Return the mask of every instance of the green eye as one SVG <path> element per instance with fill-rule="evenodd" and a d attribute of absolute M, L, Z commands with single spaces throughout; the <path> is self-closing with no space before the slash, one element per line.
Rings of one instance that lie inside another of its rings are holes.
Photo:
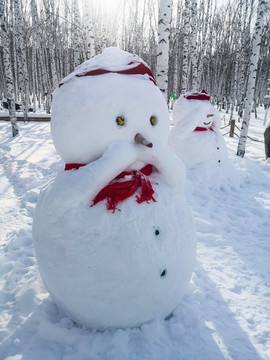
<path fill-rule="evenodd" d="M 150 118 L 150 122 L 152 126 L 155 126 L 157 123 L 157 118 L 155 116 L 151 116 Z"/>
<path fill-rule="evenodd" d="M 124 117 L 120 116 L 119 115 L 116 119 L 116 122 L 118 126 L 122 126 L 125 125 L 125 121 L 126 122 Z"/>

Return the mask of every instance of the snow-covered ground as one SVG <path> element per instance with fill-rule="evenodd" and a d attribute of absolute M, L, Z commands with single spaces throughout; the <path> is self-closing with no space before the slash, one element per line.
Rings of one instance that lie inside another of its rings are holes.
<path fill-rule="evenodd" d="M 187 184 L 187 197 L 192 208 L 197 231 L 197 262 L 188 293 L 171 319 L 154 321 L 139 328 L 101 332 L 80 327 L 60 313 L 42 283 L 33 253 L 31 229 L 33 214 L 40 187 L 59 169 L 64 165 L 54 148 L 51 140 L 48 123 L 19 123 L 20 136 L 13 139 L 9 123 L 0 121 L 0 332 L 0 359 L 11 360 L 135 360 L 181 360 L 217 360 L 221 359 L 246 360 L 270 359 L 270 162 L 265 160 L 263 137 L 263 127 L 264 110 L 260 109 L 258 119 L 252 117 L 249 135 L 259 142 L 248 140 L 245 158 L 235 156 L 238 138 L 225 136 L 230 158 L 240 177 L 240 186 L 236 188 L 227 185 L 217 189 L 202 188 L 190 180 Z"/>

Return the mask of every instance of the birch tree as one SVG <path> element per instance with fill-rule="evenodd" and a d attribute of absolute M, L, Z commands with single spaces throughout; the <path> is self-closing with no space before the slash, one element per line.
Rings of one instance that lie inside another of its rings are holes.
<path fill-rule="evenodd" d="M 16 31 L 15 42 L 16 54 L 18 61 L 18 88 L 21 98 L 22 105 L 24 116 L 24 121 L 28 121 L 29 94 L 28 77 L 26 54 L 23 36 L 22 22 L 21 13 L 22 15 L 22 10 L 20 6 L 19 0 L 14 0 L 14 9 L 15 27 Z"/>
<path fill-rule="evenodd" d="M 191 34 L 192 38 L 191 43 L 191 49 L 190 53 L 191 57 L 191 66 L 192 72 L 191 70 L 192 76 L 192 90 L 198 90 L 198 78 L 197 80 L 198 74 L 198 63 L 197 42 L 197 0 L 192 0 L 191 3 Z"/>
<path fill-rule="evenodd" d="M 95 56 L 95 46 L 93 29 L 92 14 L 92 5 L 90 9 L 89 1 L 84 0 L 83 5 L 83 20 L 82 18 L 86 47 L 85 45 L 86 51 L 86 59 L 89 59 Z"/>
<path fill-rule="evenodd" d="M 16 112 L 15 108 L 14 87 L 13 76 L 12 72 L 11 63 L 10 48 L 8 32 L 6 18 L 5 13 L 4 0 L 0 0 L 0 19 L 1 33 L 3 52 L 3 57 L 4 73 L 6 81 L 6 92 L 5 90 L 8 105 L 10 120 L 12 127 L 12 136 L 14 137 L 19 134 L 19 131 L 17 123 Z"/>
<path fill-rule="evenodd" d="M 255 26 L 255 32 L 253 37 L 252 48 L 252 53 L 250 59 L 249 73 L 248 82 L 247 93 L 245 101 L 244 113 L 241 130 L 238 146 L 237 153 L 238 156 L 244 157 L 247 138 L 249 124 L 250 122 L 250 116 L 252 109 L 252 103 L 254 98 L 257 69 L 258 62 L 260 50 L 262 32 L 263 22 L 263 18 L 265 7 L 265 0 L 259 0 L 257 12 L 257 18 Z"/>
<path fill-rule="evenodd" d="M 80 58 L 80 44 L 79 40 L 80 36 L 80 21 L 78 5 L 77 0 L 73 0 L 73 13 L 74 17 L 73 22 L 73 38 L 74 58 L 74 63 L 75 69 L 81 63 Z"/>
<path fill-rule="evenodd" d="M 183 37 L 183 53 L 182 72 L 182 91 L 180 92 L 185 93 L 188 89 L 188 63 L 189 43 L 189 0 L 185 0 L 184 15 L 184 27 L 183 32 L 184 30 Z"/>
<path fill-rule="evenodd" d="M 231 110 L 229 123 L 231 123 L 231 121 L 233 117 L 233 113 L 235 105 L 235 101 L 237 97 L 237 88 L 238 82 L 239 68 L 240 48 L 240 44 L 239 40 L 241 39 L 241 25 L 242 5 L 242 0 L 240 0 L 237 17 L 237 24 L 236 29 L 234 42 L 235 50 L 235 61 L 234 76 L 231 99 L 232 98 L 231 106 Z"/>
<path fill-rule="evenodd" d="M 245 0 L 245 3 L 243 19 L 243 27 L 242 31 L 241 38 L 242 47 L 240 57 L 239 64 L 241 64 L 241 68 L 239 69 L 240 73 L 239 85 L 238 104 L 238 113 L 240 118 L 242 118 L 245 100 L 245 96 L 247 87 L 248 70 L 249 60 L 251 48 L 251 29 L 250 25 L 252 20 L 252 16 L 254 8 L 254 0 Z"/>
<path fill-rule="evenodd" d="M 160 15 L 162 22 L 158 25 L 158 13 L 160 0 L 119 0 L 116 8 L 111 0 L 110 8 L 106 8 L 105 2 L 93 0 L 2 0 L 5 12 L 5 25 L 7 29 L 13 88 L 13 98 L 17 101 L 22 100 L 26 93 L 22 78 L 28 72 L 30 98 L 40 107 L 46 104 L 46 112 L 50 111 L 51 92 L 59 80 L 74 70 L 75 65 L 101 51 L 108 46 L 118 46 L 127 51 L 134 52 L 143 58 L 149 65 L 157 79 L 158 85 L 163 88 L 158 81 L 162 81 L 169 94 L 175 91 L 177 97 L 183 92 L 193 89 L 206 89 L 216 102 L 223 105 L 223 109 L 234 111 L 237 103 L 239 114 L 242 110 L 246 93 L 253 31 L 256 18 L 255 4 L 259 0 L 238 0 L 236 7 L 231 1 L 225 5 L 216 0 L 170 0 L 172 11 L 170 29 L 164 38 L 158 38 L 158 28 L 164 26 L 164 13 L 169 14 L 166 10 Z M 264 16 L 265 24 L 262 37 L 262 44 L 257 68 L 256 103 L 261 103 L 265 94 L 267 80 L 270 76 L 270 53 L 269 49 L 270 29 L 269 7 Z M 4 69 L 4 61 L 3 46 L 1 46 L 0 57 L 0 99 L 6 92 L 6 73 Z M 159 69 L 163 56 L 169 61 L 165 63 L 165 69 Z M 89 4 L 90 8 L 85 11 L 82 3 Z M 26 68 L 22 56 L 23 50 L 26 55 Z M 196 63 L 198 66 L 197 87 L 196 83 Z M 196 6 L 198 2 L 198 10 L 196 16 Z M 163 4 L 169 0 L 162 0 Z"/>
<path fill-rule="evenodd" d="M 157 68 L 156 73 L 157 85 L 163 93 L 167 103 L 168 100 L 168 71 L 169 49 L 169 42 L 170 30 L 171 14 L 172 8 L 171 10 L 172 0 L 160 0 L 159 7 L 158 33 L 158 38 L 157 61 Z"/>

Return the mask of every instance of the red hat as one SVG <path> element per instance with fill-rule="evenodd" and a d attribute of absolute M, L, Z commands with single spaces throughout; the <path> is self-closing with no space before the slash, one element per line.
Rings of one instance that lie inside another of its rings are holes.
<path fill-rule="evenodd" d="M 208 95 L 207 94 L 205 90 L 200 91 L 202 92 L 189 92 L 184 95 L 184 97 L 188 100 L 205 100 L 209 101 L 210 100 L 210 96 Z"/>
<path fill-rule="evenodd" d="M 62 80 L 58 87 L 60 87 L 74 76 L 76 77 L 93 76 L 111 73 L 129 75 L 140 75 L 145 76 L 156 85 L 154 77 L 150 69 L 146 63 L 142 59 L 136 55 L 133 55 L 129 53 L 116 48 L 108 48 L 101 54 L 87 61 L 74 70 L 75 71 Z M 116 56 L 116 58 L 110 57 L 111 54 Z"/>

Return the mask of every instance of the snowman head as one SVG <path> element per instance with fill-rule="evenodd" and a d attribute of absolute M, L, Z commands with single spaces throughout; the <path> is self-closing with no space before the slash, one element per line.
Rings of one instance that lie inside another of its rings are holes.
<path fill-rule="evenodd" d="M 205 128 L 209 129 L 210 128 L 215 131 L 219 130 L 221 124 L 220 115 L 218 111 L 210 102 L 210 95 L 209 97 L 203 89 L 201 92 L 189 92 L 179 98 L 174 105 L 173 116 L 174 123 L 179 127 L 183 128 L 183 131 L 185 134 L 193 132 L 197 127 Z"/>
<path fill-rule="evenodd" d="M 77 163 L 86 164 L 99 158 L 111 141 L 124 140 L 134 141 L 134 136 L 138 133 L 153 135 L 165 143 L 169 133 L 169 116 L 166 102 L 161 92 L 155 84 L 153 76 L 147 64 L 139 57 L 116 48 L 108 48 L 101 54 L 82 64 L 71 74 L 64 79 L 54 93 L 52 112 L 51 132 L 54 144 L 60 155 L 66 163 Z"/>

